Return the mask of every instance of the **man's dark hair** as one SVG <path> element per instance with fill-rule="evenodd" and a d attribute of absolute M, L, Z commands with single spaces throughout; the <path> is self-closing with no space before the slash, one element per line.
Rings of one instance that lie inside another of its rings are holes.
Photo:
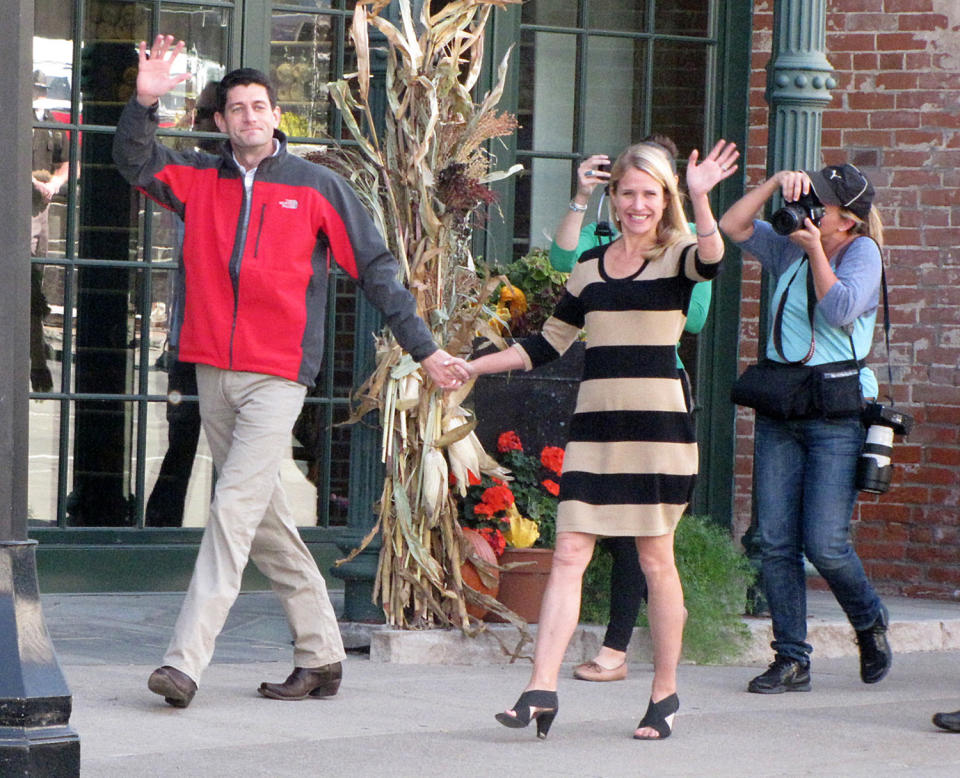
<path fill-rule="evenodd" d="M 277 95 L 276 90 L 266 75 L 257 69 L 249 68 L 240 68 L 227 73 L 220 82 L 217 92 L 216 109 L 219 113 L 223 114 L 225 110 L 228 91 L 235 86 L 246 86 L 252 84 L 259 84 L 265 88 L 272 108 L 277 107 Z"/>

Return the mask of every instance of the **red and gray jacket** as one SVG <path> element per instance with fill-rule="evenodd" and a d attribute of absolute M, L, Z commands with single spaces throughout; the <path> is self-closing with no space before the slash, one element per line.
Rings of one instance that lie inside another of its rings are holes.
<path fill-rule="evenodd" d="M 119 119 L 113 150 L 114 161 L 127 181 L 184 219 L 184 238 L 181 265 L 185 283 L 178 359 L 227 369 L 275 375 L 313 387 L 322 359 L 330 257 L 360 285 L 368 299 L 381 311 L 401 346 L 419 362 L 437 349 L 427 325 L 417 316 L 414 298 L 398 279 L 398 264 L 388 250 L 369 215 L 348 184 L 332 171 L 288 153 L 285 135 L 276 130 L 280 151 L 259 163 L 248 203 L 243 178 L 227 141 L 218 156 L 199 151 L 177 152 L 155 141 L 156 107 L 144 108 L 133 97 Z"/>

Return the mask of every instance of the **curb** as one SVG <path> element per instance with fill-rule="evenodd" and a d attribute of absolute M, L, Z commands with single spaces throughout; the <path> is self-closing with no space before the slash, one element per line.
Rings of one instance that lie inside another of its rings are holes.
<path fill-rule="evenodd" d="M 518 632 L 511 625 L 488 625 L 480 634 L 470 637 L 455 629 L 403 630 L 371 626 L 368 631 L 370 660 L 379 663 L 447 665 L 509 664 L 532 656 L 533 644 L 524 645 L 515 660 L 500 645 L 514 651 L 518 642 Z M 895 653 L 960 650 L 960 619 L 892 621 L 889 630 L 889 640 Z M 854 632 L 847 622 L 812 618 L 808 622 L 808 642 L 814 646 L 816 658 L 836 658 L 859 655 Z M 726 665 L 765 664 L 771 660 L 772 629 L 768 619 L 743 618 L 750 635 L 747 644 L 741 652 L 722 663 Z M 599 625 L 579 625 L 565 653 L 564 662 L 579 663 L 591 660 L 601 646 L 605 628 Z M 628 662 L 652 663 L 652 646 L 648 628 L 636 627 L 628 652 Z M 530 632 L 535 638 L 538 625 L 530 625 Z"/>

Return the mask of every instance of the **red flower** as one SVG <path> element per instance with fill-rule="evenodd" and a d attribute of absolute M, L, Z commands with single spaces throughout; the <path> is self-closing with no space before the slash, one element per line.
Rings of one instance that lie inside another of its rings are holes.
<path fill-rule="evenodd" d="M 564 456 L 564 449 L 553 446 L 547 446 L 542 450 L 540 458 L 542 464 L 557 475 L 561 475 Z"/>
<path fill-rule="evenodd" d="M 507 510 L 514 502 L 514 496 L 511 490 L 504 486 L 493 486 L 485 490 L 482 495 L 480 505 L 485 505 L 490 507 L 494 513 Z"/>
<path fill-rule="evenodd" d="M 541 482 L 541 484 L 545 489 L 548 492 L 555 497 L 559 495 L 559 484 L 552 480 L 547 479 Z"/>
<path fill-rule="evenodd" d="M 506 541 L 500 530 L 488 527 L 478 528 L 477 531 L 489 544 L 497 557 L 502 555 L 506 546 Z"/>
<path fill-rule="evenodd" d="M 483 502 L 478 502 L 474 507 L 474 513 L 478 515 L 483 515 L 491 517 L 496 513 L 496 509 L 494 507 Z"/>
<path fill-rule="evenodd" d="M 495 477 L 491 476 L 491 479 L 495 485 L 507 487 L 509 483 L 500 478 Z"/>
<path fill-rule="evenodd" d="M 503 433 L 498 437 L 497 448 L 500 453 L 505 453 L 512 450 L 523 451 L 523 447 L 520 439 L 515 431 L 510 430 Z"/>
<path fill-rule="evenodd" d="M 468 482 L 468 486 L 476 486 L 481 484 L 482 480 L 470 470 L 467 470 Z"/>

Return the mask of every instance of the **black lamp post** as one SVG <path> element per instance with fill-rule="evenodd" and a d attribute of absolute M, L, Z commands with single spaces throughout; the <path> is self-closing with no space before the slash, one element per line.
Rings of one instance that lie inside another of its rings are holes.
<path fill-rule="evenodd" d="M 33 0 L 14 0 L 5 7 L 5 22 L 0 28 L 0 50 L 8 77 L 0 79 L 0 101 L 11 120 L 0 123 L 0 180 L 6 181 L 6 215 L 0 222 L 0 442 L 8 460 L 0 470 L 0 776 L 79 776 L 80 744 L 78 735 L 69 727 L 72 699 L 47 632 L 40 603 L 35 564 L 35 542 L 26 538 L 28 421 L 29 233 L 31 190 L 27 173 L 31 170 L 30 120 L 32 113 L 30 82 L 34 22 Z"/>

